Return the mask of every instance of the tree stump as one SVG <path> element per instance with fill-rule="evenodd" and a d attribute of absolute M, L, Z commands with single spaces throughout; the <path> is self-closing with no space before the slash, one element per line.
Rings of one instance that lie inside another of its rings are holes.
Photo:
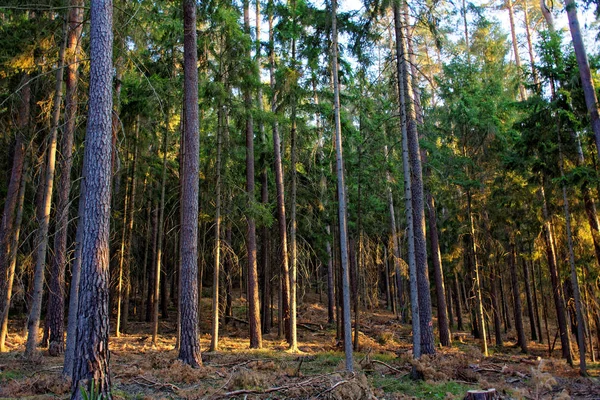
<path fill-rule="evenodd" d="M 496 389 L 488 389 L 486 390 L 469 390 L 464 398 L 464 400 L 494 400 L 499 399 L 498 392 L 497 394 Z"/>

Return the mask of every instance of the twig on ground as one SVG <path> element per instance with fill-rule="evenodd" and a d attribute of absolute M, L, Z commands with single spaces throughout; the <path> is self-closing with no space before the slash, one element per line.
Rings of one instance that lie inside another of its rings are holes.
<path fill-rule="evenodd" d="M 406 373 L 384 362 L 377 360 L 373 359 L 372 362 L 375 363 L 382 365 L 393 371 L 397 373 L 404 374 Z"/>
<path fill-rule="evenodd" d="M 135 382 L 142 385 L 147 386 L 161 388 L 167 388 L 174 392 L 179 391 L 182 389 L 175 385 L 168 382 L 163 383 L 159 382 L 157 382 L 144 376 L 140 376 L 139 378 L 144 380 L 148 383 L 141 382 L 136 379 L 132 380 Z"/>
<path fill-rule="evenodd" d="M 332 391 L 337 387 L 349 382 L 350 381 L 344 380 L 338 382 L 331 387 L 315 396 L 315 399 L 318 398 L 322 395 L 326 394 Z"/>

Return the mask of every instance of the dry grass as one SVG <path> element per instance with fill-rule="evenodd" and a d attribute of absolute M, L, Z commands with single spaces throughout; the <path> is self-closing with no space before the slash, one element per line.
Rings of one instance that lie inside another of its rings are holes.
<path fill-rule="evenodd" d="M 578 396 L 582 398 L 600 398 L 599 384 L 578 377 L 576 371 L 558 359 L 547 358 L 546 347 L 531 342 L 532 355 L 522 355 L 510 346 L 485 359 L 472 338 L 466 334 L 464 341 L 448 349 L 439 349 L 435 355 L 424 356 L 418 361 L 412 360 L 410 326 L 401 324 L 387 311 L 363 312 L 359 337 L 360 351 L 355 356 L 356 375 L 348 376 L 343 373 L 343 354 L 335 335 L 335 326 L 326 325 L 327 310 L 308 295 L 300 308 L 299 321 L 321 324 L 324 329 L 315 332 L 304 329 L 298 329 L 300 354 L 289 354 L 285 341 L 277 336 L 277 328 L 263 337 L 263 350 L 250 350 L 246 325 L 238 323 L 222 326 L 219 352 L 203 353 L 203 368 L 194 369 L 176 360 L 174 321 L 161 321 L 158 345 L 153 347 L 149 336 L 150 324 L 131 322 L 129 333 L 110 339 L 112 383 L 115 398 L 132 399 L 180 398 L 185 399 L 218 399 L 229 393 L 246 392 L 233 397 L 242 398 L 322 398 L 328 399 L 461 398 L 468 389 L 494 387 L 505 397 L 539 399 Z M 62 358 L 43 357 L 39 363 L 28 363 L 21 357 L 26 339 L 15 329 L 22 326 L 22 321 L 11 321 L 11 332 L 8 342 L 10 352 L 0 355 L 0 398 L 68 398 L 70 385 L 60 377 Z M 207 350 L 210 340 L 209 301 L 205 300 L 201 314 L 201 348 Z M 413 367 L 422 374 L 424 381 L 414 383 L 407 376 Z M 243 304 L 237 303 L 239 318 L 243 317 Z"/>

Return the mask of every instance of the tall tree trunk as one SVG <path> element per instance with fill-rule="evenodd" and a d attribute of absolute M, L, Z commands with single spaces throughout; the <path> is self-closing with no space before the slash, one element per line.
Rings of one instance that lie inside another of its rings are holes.
<path fill-rule="evenodd" d="M 498 304 L 498 282 L 496 278 L 496 271 L 498 267 L 496 264 L 492 272 L 493 276 L 490 280 L 492 309 L 493 313 L 494 323 L 495 341 L 497 347 L 503 347 L 503 342 L 501 328 L 502 323 L 501 320 L 501 311 Z"/>
<path fill-rule="evenodd" d="M 515 245 L 511 239 L 509 255 L 508 254 L 513 298 L 515 325 L 517 333 L 517 345 L 521 348 L 523 353 L 527 353 L 528 349 L 526 336 L 525 336 L 522 316 L 521 293 L 519 287 L 516 266 L 516 254 Z"/>
<path fill-rule="evenodd" d="M 198 368 L 201 364 L 200 349 L 198 337 L 198 292 L 197 277 L 198 241 L 199 153 L 198 92 L 196 2 L 192 0 L 183 0 L 184 36 L 184 105 L 183 166 L 181 202 L 181 229 L 180 252 L 181 261 L 179 306 L 181 333 L 179 354 L 178 358 L 187 364 Z"/>
<path fill-rule="evenodd" d="M 589 63 L 582 36 L 578 18 L 575 0 L 566 0 L 565 3 L 573 45 L 580 73 L 581 83 L 588 112 L 590 116 L 590 121 L 598 153 L 600 156 L 600 119 L 598 105 L 598 101 L 591 74 Z"/>
<path fill-rule="evenodd" d="M 410 72 L 408 67 L 407 53 L 404 30 L 407 22 L 402 20 L 399 4 L 394 3 L 394 14 L 396 34 L 396 48 L 397 64 L 399 85 L 401 107 L 405 112 L 403 120 L 406 126 L 410 166 L 410 184 L 412 188 L 412 194 L 411 198 L 412 204 L 415 257 L 417 275 L 421 348 L 423 354 L 435 354 L 435 348 L 432 324 L 432 310 L 427 261 L 426 236 L 424 208 L 424 194 L 421 161 L 421 153 L 419 144 L 415 110 L 413 100 L 412 84 L 409 78 Z"/>
<path fill-rule="evenodd" d="M 62 99 L 63 73 L 66 49 L 67 35 L 67 25 L 65 20 L 59 54 L 56 76 L 55 92 L 53 102 L 53 108 L 51 120 L 51 126 L 48 143 L 45 176 L 43 187 L 43 200 L 37 235 L 38 239 L 35 258 L 36 262 L 35 266 L 34 287 L 30 311 L 27 324 L 28 334 L 25 353 L 26 357 L 33 357 L 37 351 L 39 329 L 44 283 L 44 273 L 46 265 L 46 258 L 51 207 L 55 171 L 57 139 L 58 129 Z"/>
<path fill-rule="evenodd" d="M 48 303 L 48 313 L 46 321 L 50 331 L 49 355 L 56 356 L 64 352 L 64 323 L 65 281 L 65 269 L 68 262 L 67 255 L 67 239 L 69 219 L 69 197 L 71 185 L 72 154 L 78 107 L 78 72 L 81 49 L 81 39 L 83 16 L 83 0 L 71 0 L 68 16 L 67 57 L 68 62 L 65 82 L 66 86 L 65 105 L 65 125 L 61 143 L 60 177 L 57 188 L 58 196 L 56 211 L 56 228 L 54 242 L 54 255 Z"/>
<path fill-rule="evenodd" d="M 27 178 L 28 160 L 23 161 L 19 161 L 18 158 L 24 158 L 24 148 L 23 143 L 17 140 L 15 151 L 15 160 L 11 174 L 11 184 L 14 174 L 20 175 L 19 191 L 16 197 L 17 202 L 16 207 L 16 216 L 11 228 L 11 235 L 10 242 L 4 249 L 5 253 L 0 254 L 0 261 L 6 265 L 6 270 L 1 272 L 2 282 L 0 297 L 0 352 L 6 351 L 5 344 L 8 331 L 8 319 L 11 302 L 18 249 L 19 239 L 23 214 L 23 208 Z M 7 213 L 6 206 L 10 207 L 8 199 L 5 203 L 5 213 L 4 218 L 7 218 Z M 16 168 L 23 169 L 19 173 Z M 9 195 L 11 187 L 9 182 Z M 21 153 L 20 157 L 18 153 Z"/>
<path fill-rule="evenodd" d="M 533 306 L 533 301 L 531 291 L 531 280 L 529 275 L 529 271 L 526 259 L 522 255 L 521 259 L 523 271 L 523 276 L 525 287 L 526 298 L 527 304 L 527 309 L 529 318 L 531 334 L 531 340 L 535 341 L 539 338 L 536 331 L 535 316 Z"/>
<path fill-rule="evenodd" d="M 289 348 L 291 352 L 298 352 L 297 337 L 297 246 L 297 217 L 296 213 L 297 189 L 297 136 L 296 113 L 296 97 L 294 91 L 297 88 L 292 88 L 291 101 L 291 165 L 290 169 L 291 181 L 290 217 L 291 221 L 290 232 L 290 297 Z M 296 68 L 296 43 L 295 38 L 292 38 L 292 46 L 291 53 L 292 68 Z M 295 0 L 292 0 L 292 19 L 295 24 Z"/>
<path fill-rule="evenodd" d="M 129 187 L 126 183 L 123 211 L 122 214 L 123 218 L 121 236 L 121 242 L 119 254 L 119 261 L 118 276 L 116 305 L 117 309 L 115 333 L 115 337 L 120 337 L 120 326 L 122 303 L 123 283 L 125 252 L 125 243 L 126 239 L 128 222 L 127 218 L 130 199 L 129 194 Z"/>
<path fill-rule="evenodd" d="M 90 72 L 89 107 L 84 158 L 84 208 L 80 211 L 83 227 L 81 253 L 81 270 L 76 347 L 76 353 L 72 378 L 72 399 L 81 399 L 85 398 L 79 388 L 93 382 L 98 393 L 107 399 L 112 398 L 110 386 L 108 336 L 109 330 L 108 300 L 110 215 L 111 197 L 111 152 L 112 66 L 112 0 L 92 0 L 91 5 L 90 44 Z"/>
<path fill-rule="evenodd" d="M 482 341 L 481 345 L 484 356 L 488 356 L 487 339 L 487 335 L 485 323 L 485 318 L 483 306 L 482 292 L 480 279 L 479 262 L 476 250 L 477 249 L 476 242 L 474 224 L 474 220 L 472 208 L 472 198 L 470 188 L 467 191 L 467 211 L 469 222 L 469 227 L 471 251 L 473 256 L 474 270 L 474 288 L 476 300 L 476 306 L 477 318 L 479 325 L 479 331 Z"/>
<path fill-rule="evenodd" d="M 155 282 L 157 278 L 156 275 L 157 250 L 158 242 L 158 226 L 159 206 L 156 199 L 152 203 L 152 253 L 151 264 L 146 266 L 146 268 L 149 273 L 147 285 L 146 312 L 146 322 L 152 322 L 152 318 L 154 306 L 154 303 L 158 301 L 155 297 L 155 293 L 154 289 L 156 285 Z"/>
<path fill-rule="evenodd" d="M 217 142 L 216 168 L 215 199 L 215 232 L 213 286 L 212 313 L 212 323 L 211 332 L 212 334 L 210 348 L 211 352 L 217 351 L 219 346 L 219 295 L 220 273 L 221 234 L 221 168 L 222 146 L 222 131 L 225 118 L 224 119 L 225 108 L 220 104 L 218 111 Z"/>
<path fill-rule="evenodd" d="M 455 302 L 454 300 L 456 310 L 457 318 L 457 330 L 461 332 L 464 328 L 463 324 L 462 311 L 463 307 L 462 304 L 462 300 L 460 292 L 460 288 L 458 278 L 458 271 L 454 270 L 454 280 L 453 280 L 455 291 L 454 289 Z"/>
<path fill-rule="evenodd" d="M 524 22 L 526 33 L 527 40 L 530 65 L 532 76 L 535 87 L 535 92 L 539 93 L 541 89 L 536 67 L 535 69 L 535 59 L 533 47 L 532 42 L 532 37 L 530 29 L 529 13 L 527 0 L 525 0 L 523 5 L 524 15 Z M 539 336 L 543 336 L 541 332 Z"/>
<path fill-rule="evenodd" d="M 542 177 L 542 184 L 540 190 L 543 203 L 543 216 L 545 221 L 543 227 L 549 273 L 552 285 L 552 289 L 561 341 L 562 355 L 571 366 L 573 363 L 571 349 L 570 338 L 567 325 L 565 307 L 559 275 L 555 248 L 554 243 L 554 234 L 551 219 L 549 215 L 547 201 L 545 194 L 544 184 L 544 180 Z"/>
<path fill-rule="evenodd" d="M 328 324 L 332 324 L 335 323 L 335 292 L 334 277 L 333 260 L 333 256 L 331 247 L 331 243 L 328 238 L 326 243 L 327 259 L 327 282 L 328 304 Z M 330 225 L 326 225 L 326 231 L 329 239 L 330 233 Z"/>
<path fill-rule="evenodd" d="M 157 248 L 155 269 L 154 276 L 155 276 L 154 285 L 153 327 L 152 336 L 152 345 L 157 346 L 158 322 L 159 294 L 160 290 L 161 271 L 163 268 L 162 262 L 163 258 L 164 215 L 165 201 L 165 195 L 167 171 L 167 155 L 169 132 L 169 106 L 167 105 L 165 109 L 165 123 L 162 150 L 163 161 L 162 165 L 161 182 L 161 190 L 159 211 Z"/>
<path fill-rule="evenodd" d="M 270 333 L 270 328 L 269 313 L 270 309 L 269 305 L 271 294 L 271 275 L 269 259 L 270 238 L 269 229 L 266 225 L 262 226 L 260 236 L 261 247 L 260 258 L 260 263 L 262 274 L 261 327 L 263 334 Z M 261 202 L 263 206 L 268 207 L 269 196 L 268 179 L 267 144 L 264 121 L 261 115 L 258 122 L 261 144 L 260 160 L 259 160 L 261 171 L 260 175 L 261 187 Z M 262 62 L 261 47 L 261 22 L 262 18 L 260 4 L 260 0 L 256 0 L 255 6 L 256 16 L 256 38 L 255 42 L 256 62 L 258 74 L 261 75 Z M 264 110 L 262 84 L 259 84 L 257 90 L 257 106 L 260 114 L 262 114 Z"/>
<path fill-rule="evenodd" d="M 353 362 L 350 302 L 348 248 L 347 215 L 346 196 L 344 178 L 344 168 L 342 144 L 341 120 L 339 79 L 338 74 L 338 42 L 337 19 L 337 0 L 332 0 L 332 33 L 331 62 L 333 77 L 334 96 L 333 100 L 334 104 L 335 138 L 337 184 L 340 248 L 341 258 L 342 306 L 344 333 L 345 363 L 346 371 L 353 372 Z"/>
<path fill-rule="evenodd" d="M 563 200 L 563 206 L 565 218 L 567 240 L 568 246 L 570 270 L 571 272 L 571 284 L 575 303 L 577 326 L 577 339 L 579 351 L 579 356 L 580 374 L 587 377 L 587 370 L 585 356 L 585 344 L 584 331 L 585 327 L 578 277 L 576 268 L 572 230 L 571 223 L 571 217 L 566 185 L 564 181 L 564 162 L 559 136 L 559 162 Z M 567 4 L 573 1 L 568 0 Z M 598 148 L 600 152 L 600 147 Z"/>
<path fill-rule="evenodd" d="M 541 326 L 541 321 L 539 311 L 538 292 L 536 280 L 535 267 L 535 263 L 532 259 L 531 266 L 531 278 L 533 285 L 533 293 L 534 307 L 536 323 L 538 335 L 538 339 L 540 344 L 544 344 L 543 334 Z"/>
<path fill-rule="evenodd" d="M 135 205 L 137 189 L 136 191 L 137 181 L 137 161 L 139 150 L 138 142 L 139 134 L 140 117 L 137 115 L 136 120 L 134 146 L 134 153 L 132 169 L 131 188 L 131 193 L 129 205 L 128 216 L 127 238 L 124 257 L 125 257 L 125 267 L 124 271 L 125 279 L 124 283 L 125 287 L 125 293 L 123 298 L 122 313 L 120 323 L 124 332 L 126 333 L 129 316 L 129 309 L 131 286 L 131 271 L 132 259 L 133 231 L 134 219 L 136 206 Z"/>
<path fill-rule="evenodd" d="M 275 178 L 277 197 L 277 214 L 279 229 L 281 256 L 281 308 L 282 318 L 279 322 L 283 327 L 289 327 L 290 313 L 290 289 L 289 285 L 290 279 L 289 265 L 287 245 L 287 230 L 285 204 L 284 183 L 281 150 L 281 143 L 278 123 L 276 119 L 272 124 L 272 129 L 274 152 L 274 162 Z M 271 100 L 271 112 L 275 114 L 278 110 L 277 103 L 278 103 L 277 94 L 275 90 L 275 58 L 273 16 L 271 11 L 269 17 L 270 69 L 270 85 L 273 92 L 273 96 Z M 288 343 L 291 344 L 290 330 L 285 328 L 285 333 Z M 272 10 L 271 6 L 268 10 Z"/>
<path fill-rule="evenodd" d="M 256 236 L 256 222 L 253 216 L 249 212 L 246 216 L 248 226 L 247 231 L 247 251 L 248 255 L 247 286 L 247 293 L 250 342 L 250 348 L 262 348 L 262 337 L 260 317 L 259 287 L 256 255 L 257 251 Z M 255 193 L 254 138 L 253 119 L 251 114 L 252 100 L 250 89 L 246 88 L 244 95 L 244 100 L 246 112 L 246 190 L 249 204 L 248 205 L 251 209 L 255 201 Z M 249 0 L 244 0 L 244 30 L 250 39 L 249 4 Z M 246 56 L 250 57 L 249 49 Z"/>
<path fill-rule="evenodd" d="M 509 15 L 509 22 L 510 26 L 513 49 L 515 59 L 515 63 L 518 71 L 517 71 L 519 78 L 519 90 L 520 100 L 523 101 L 526 99 L 525 89 L 522 83 L 521 77 L 522 73 L 520 56 L 518 50 L 518 45 L 515 26 L 514 17 L 514 13 L 513 4 L 512 0 L 506 0 L 506 7 L 508 11 Z"/>

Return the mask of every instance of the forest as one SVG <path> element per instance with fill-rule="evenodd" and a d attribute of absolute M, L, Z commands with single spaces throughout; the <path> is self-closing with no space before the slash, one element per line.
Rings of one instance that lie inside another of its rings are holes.
<path fill-rule="evenodd" d="M 0 0 L 0 398 L 143 399 L 305 398 L 316 399 L 600 399 L 600 225 L 596 203 L 600 195 L 600 124 L 598 94 L 600 83 L 600 3 L 596 0 L 362 0 L 152 0 Z"/>

